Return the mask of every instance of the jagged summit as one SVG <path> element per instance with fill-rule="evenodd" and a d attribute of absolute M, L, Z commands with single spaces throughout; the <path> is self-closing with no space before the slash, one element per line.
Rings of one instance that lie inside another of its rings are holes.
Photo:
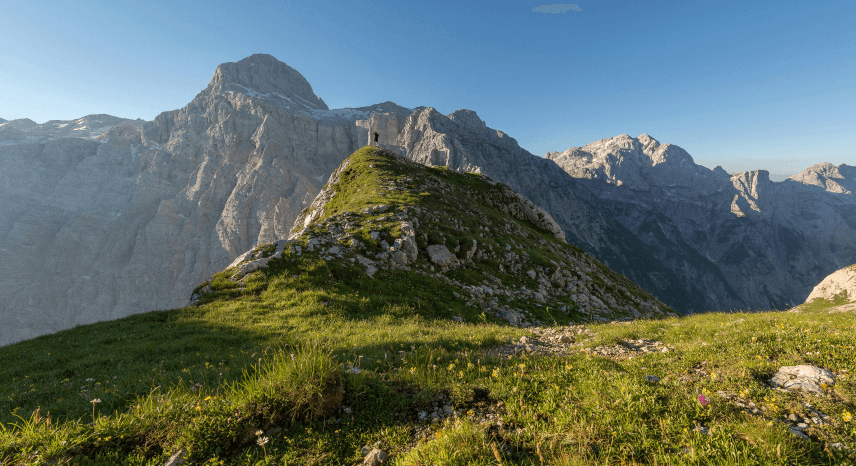
<path fill-rule="evenodd" d="M 856 167 L 843 164 L 836 166 L 828 162 L 824 162 L 812 166 L 788 179 L 808 185 L 820 187 L 832 193 L 851 194 L 856 191 Z"/>
<path fill-rule="evenodd" d="M 619 186 L 626 186 L 636 190 L 649 191 L 653 185 L 676 186 L 699 186 L 712 188 L 711 181 L 716 178 L 721 178 L 723 174 L 706 168 L 696 164 L 691 156 L 681 147 L 671 144 L 663 144 L 647 134 L 634 138 L 626 134 L 596 141 L 581 147 L 573 147 L 561 152 L 548 152 L 544 158 L 554 161 L 575 178 L 581 178 L 598 180 Z"/>
<path fill-rule="evenodd" d="M 476 128 L 487 128 L 486 123 L 479 117 L 475 111 L 464 109 L 460 109 L 446 116 L 449 118 L 459 124 L 470 126 Z"/>
<path fill-rule="evenodd" d="M 214 88 L 221 87 L 227 90 L 232 90 L 236 87 L 243 88 L 243 92 L 250 94 L 273 95 L 314 110 L 328 110 L 326 103 L 319 97 L 315 95 L 309 82 L 296 70 L 268 54 L 255 54 L 236 62 L 230 62 L 219 65 L 216 70 L 209 86 Z"/>

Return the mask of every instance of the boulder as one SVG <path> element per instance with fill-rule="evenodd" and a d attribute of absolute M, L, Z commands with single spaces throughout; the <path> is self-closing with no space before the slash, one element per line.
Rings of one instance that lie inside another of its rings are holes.
<path fill-rule="evenodd" d="M 439 266 L 444 267 L 453 264 L 457 258 L 450 252 L 446 246 L 442 245 L 430 245 L 427 249 L 431 262 Z"/>
<path fill-rule="evenodd" d="M 770 381 L 776 386 L 788 390 L 801 390 L 819 396 L 824 396 L 825 392 L 820 384 L 830 385 L 834 384 L 835 375 L 828 370 L 809 365 L 799 365 L 795 366 L 782 366 Z"/>
<path fill-rule="evenodd" d="M 367 466 L 378 466 L 382 464 L 386 461 L 389 456 L 386 452 L 378 448 L 373 448 L 366 456 L 364 459 L 363 464 Z"/>

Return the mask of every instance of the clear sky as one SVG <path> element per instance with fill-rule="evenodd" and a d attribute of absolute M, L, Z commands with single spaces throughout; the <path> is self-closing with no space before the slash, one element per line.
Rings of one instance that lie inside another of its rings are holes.
<path fill-rule="evenodd" d="M 578 7 L 559 14 L 533 12 L 543 1 L 245 1 L 5 1 L 0 12 L 0 118 L 30 118 L 40 123 L 52 119 L 72 119 L 95 112 L 150 120 L 160 112 L 182 107 L 207 85 L 218 63 L 238 60 L 254 53 L 269 53 L 301 72 L 331 108 L 362 106 L 389 100 L 404 106 L 431 106 L 446 114 L 461 108 L 474 109 L 489 125 L 514 136 L 523 147 L 538 155 L 622 134 L 644 134 L 682 147 L 709 169 L 719 164 L 730 172 L 762 168 L 779 178 L 820 162 L 856 164 L 856 2 L 728 1 L 579 0 Z"/>

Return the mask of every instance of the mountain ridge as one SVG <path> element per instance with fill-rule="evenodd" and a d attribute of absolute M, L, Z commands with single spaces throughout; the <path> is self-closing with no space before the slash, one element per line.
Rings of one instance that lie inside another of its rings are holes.
<path fill-rule="evenodd" d="M 86 137 L 28 140 L 28 133 L 7 127 L 16 139 L 0 147 L 0 160 L 6 170 L 0 174 L 0 284 L 1 345 L 79 324 L 183 304 L 194 285 L 258 243 L 287 238 L 291 223 L 311 201 L 343 158 L 368 142 L 370 132 L 379 131 L 380 145 L 421 163 L 483 173 L 514 188 L 556 219 L 570 240 L 684 312 L 769 306 L 801 301 L 814 284 L 833 270 L 856 261 L 848 242 L 856 222 L 848 214 L 847 194 L 826 192 L 831 183 L 851 191 L 851 167 L 817 167 L 801 181 L 790 181 L 806 198 L 797 212 L 768 208 L 767 200 L 781 189 L 758 172 L 728 178 L 733 195 L 716 197 L 716 217 L 700 212 L 701 200 L 667 201 L 692 186 L 660 188 L 648 179 L 624 179 L 620 167 L 586 167 L 633 187 L 648 184 L 651 198 L 627 199 L 615 184 L 571 175 L 557 160 L 537 157 L 522 149 L 510 135 L 488 127 L 474 111 L 463 109 L 444 116 L 429 107 L 405 108 L 389 102 L 358 108 L 328 109 L 298 72 L 268 55 L 255 55 L 218 68 L 208 85 L 184 108 L 161 113 L 151 122 L 117 119 L 116 126 L 97 115 L 74 120 Z M 669 170 L 686 170 L 691 157 L 677 146 L 660 143 L 646 135 L 643 142 L 623 135 L 620 143 L 659 153 L 657 161 L 647 156 L 661 180 Z M 741 240 L 750 246 L 754 237 L 774 237 L 772 260 L 748 268 L 746 274 L 738 270 L 755 249 L 735 243 L 719 250 L 694 247 L 703 236 L 713 243 L 743 229 Z M 807 219 L 812 229 L 795 230 L 776 222 L 762 231 L 742 227 L 741 220 L 770 222 L 771 218 Z M 725 171 L 713 169 L 708 176 L 696 175 L 691 185 L 705 187 L 715 197 Z M 718 268 L 719 256 L 735 258 L 735 272 Z M 726 219 L 714 234 L 699 227 L 721 218 Z M 764 285 L 767 268 L 779 270 L 775 283 Z M 792 265 L 776 258 L 803 255 Z M 685 217 L 669 217 L 678 208 L 691 213 Z M 275 75 L 289 77 L 281 83 L 271 82 Z M 801 275 L 789 283 L 786 274 Z M 761 291 L 747 296 L 750 287 Z M 66 123 L 51 121 L 54 128 Z"/>

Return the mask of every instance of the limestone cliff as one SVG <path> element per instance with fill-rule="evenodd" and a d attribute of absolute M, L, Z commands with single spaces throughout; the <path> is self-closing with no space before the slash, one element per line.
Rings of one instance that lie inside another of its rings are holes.
<path fill-rule="evenodd" d="M 182 109 L 162 113 L 151 122 L 138 122 L 106 116 L 87 117 L 74 124 L 87 129 L 30 137 L 40 126 L 16 119 L 0 127 L 24 132 L 25 138 L 0 147 L 0 345 L 83 324 L 150 310 L 183 306 L 192 288 L 255 244 L 285 239 L 296 216 L 310 203 L 340 161 L 368 142 L 368 134 L 375 126 L 413 111 L 388 102 L 368 107 L 329 110 L 300 73 L 268 55 L 254 55 L 240 61 L 219 65 L 210 84 Z M 89 128 L 101 129 L 117 123 L 94 136 Z M 49 122 L 41 126 L 58 127 L 66 123 Z M 387 115 L 372 120 L 373 113 Z"/>
<path fill-rule="evenodd" d="M 830 301 L 843 294 L 851 302 L 856 302 L 856 264 L 843 268 L 829 275 L 814 288 L 805 303 L 809 303 L 816 299 L 825 299 Z"/>

